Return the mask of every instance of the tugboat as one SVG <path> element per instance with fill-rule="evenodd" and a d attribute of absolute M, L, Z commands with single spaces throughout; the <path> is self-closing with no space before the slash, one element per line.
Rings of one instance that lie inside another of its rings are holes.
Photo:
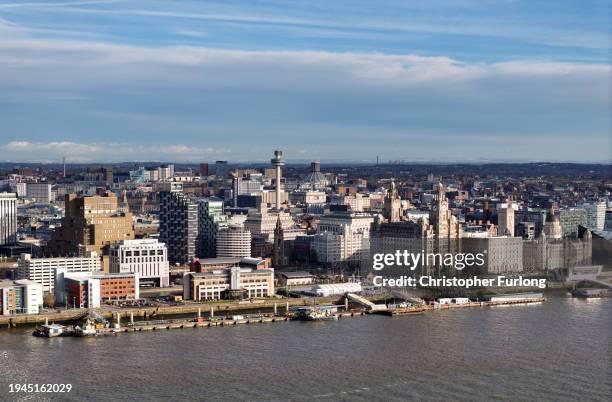
<path fill-rule="evenodd" d="M 84 322 L 84 323 L 83 327 L 79 326 L 76 326 L 74 330 L 74 335 L 78 337 L 92 336 L 96 336 L 98 333 L 95 322 L 94 320 L 88 317 Z"/>

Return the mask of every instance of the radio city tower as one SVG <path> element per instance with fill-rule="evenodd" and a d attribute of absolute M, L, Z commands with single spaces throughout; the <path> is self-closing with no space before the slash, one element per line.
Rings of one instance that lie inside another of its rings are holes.
<path fill-rule="evenodd" d="M 274 150 L 274 156 L 271 160 L 272 165 L 275 167 L 276 171 L 276 210 L 279 211 L 281 210 L 281 188 L 280 190 L 281 182 L 281 167 L 285 165 L 285 163 L 282 157 L 282 151 L 278 150 Z"/>

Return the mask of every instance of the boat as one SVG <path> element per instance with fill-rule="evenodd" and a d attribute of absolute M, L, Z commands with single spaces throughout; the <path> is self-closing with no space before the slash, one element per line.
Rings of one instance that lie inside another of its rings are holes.
<path fill-rule="evenodd" d="M 380 311 L 381 314 L 393 316 L 409 315 L 422 313 L 427 310 L 426 309 L 425 307 L 400 307 L 396 308 L 392 308 L 387 310 L 384 310 Z"/>
<path fill-rule="evenodd" d="M 87 319 L 86 319 L 83 326 L 76 326 L 74 330 L 74 335 L 80 337 L 91 336 L 95 336 L 98 334 L 98 330 L 97 330 L 95 321 L 89 318 Z"/>
<path fill-rule="evenodd" d="M 42 337 L 47 337 L 49 338 L 62 336 L 65 328 L 64 326 L 57 324 L 47 324 L 36 327 L 33 332 L 33 336 Z"/>
<path fill-rule="evenodd" d="M 338 320 L 337 311 L 337 306 L 314 306 L 294 307 L 292 310 L 292 318 L 298 320 L 318 321 L 319 320 Z"/>

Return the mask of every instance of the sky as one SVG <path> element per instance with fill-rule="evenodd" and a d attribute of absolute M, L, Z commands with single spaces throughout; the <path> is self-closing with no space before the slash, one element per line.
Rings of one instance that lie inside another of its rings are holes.
<path fill-rule="evenodd" d="M 283 149 L 287 161 L 350 161 L 401 160 L 411 162 L 547 161 L 611 163 L 612 157 L 612 21 L 612 1 L 570 0 L 472 0 L 412 1 L 314 0 L 310 1 L 66 0 L 0 0 L 0 161 L 57 162 L 64 156 L 71 162 L 161 161 L 190 162 L 225 160 L 236 162 L 269 160 L 274 149 Z"/>

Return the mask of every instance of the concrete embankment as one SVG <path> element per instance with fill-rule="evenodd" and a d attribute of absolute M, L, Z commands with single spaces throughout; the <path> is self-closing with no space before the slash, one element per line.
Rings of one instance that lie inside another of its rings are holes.
<path fill-rule="evenodd" d="M 263 309 L 273 309 L 276 303 L 278 311 L 284 311 L 287 305 L 293 306 L 313 304 L 313 299 L 304 299 L 291 298 L 287 299 L 270 299 L 249 303 L 227 302 L 188 303 L 172 306 L 132 307 L 126 308 L 104 307 L 94 310 L 106 319 L 114 319 L 118 313 L 123 318 L 129 317 L 132 313 L 134 317 L 146 319 L 166 316 L 196 314 L 200 311 L 204 315 L 208 314 L 212 306 L 215 315 L 224 315 L 229 312 L 242 311 L 255 311 Z M 45 322 L 67 322 L 81 319 L 86 313 L 87 309 L 69 309 L 33 315 L 0 316 L 0 328 L 6 328 L 21 325 L 32 325 L 41 324 Z M 326 298 L 316 298 L 316 304 L 332 304 L 338 302 L 338 297 L 328 297 Z"/>

